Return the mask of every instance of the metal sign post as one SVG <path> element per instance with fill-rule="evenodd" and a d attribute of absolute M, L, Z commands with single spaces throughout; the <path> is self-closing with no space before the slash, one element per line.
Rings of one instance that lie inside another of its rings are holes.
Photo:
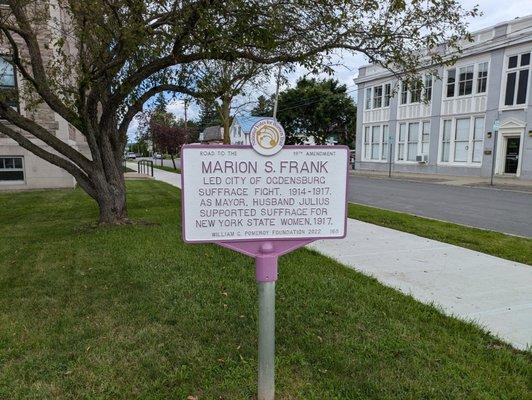
<path fill-rule="evenodd" d="M 257 134 L 249 139 L 252 146 L 202 145 L 187 145 L 183 147 L 181 156 L 182 166 L 182 218 L 183 240 L 188 243 L 214 243 L 254 258 L 258 295 L 259 317 L 258 336 L 258 400 L 273 400 L 275 393 L 275 286 L 277 278 L 278 257 L 319 239 L 343 238 L 346 234 L 347 220 L 347 185 L 349 162 L 349 149 L 344 146 L 284 146 L 284 132 L 277 122 L 261 120 L 251 130 Z"/>
<path fill-rule="evenodd" d="M 264 242 L 260 250 L 264 254 L 255 258 L 256 268 L 256 277 L 258 284 L 259 326 L 258 351 L 258 400 L 273 400 L 275 392 L 275 364 L 274 360 L 275 356 L 275 288 L 277 277 L 277 268 L 278 260 L 277 256 L 273 255 L 274 249 L 272 242 Z"/>
<path fill-rule="evenodd" d="M 496 165 L 495 165 L 497 158 L 496 154 L 497 152 L 497 148 L 498 132 L 500 127 L 500 123 L 498 119 L 494 121 L 493 128 L 493 130 L 494 140 L 493 145 L 492 164 L 490 182 L 490 186 L 493 186 L 493 182 L 495 170 Z"/>

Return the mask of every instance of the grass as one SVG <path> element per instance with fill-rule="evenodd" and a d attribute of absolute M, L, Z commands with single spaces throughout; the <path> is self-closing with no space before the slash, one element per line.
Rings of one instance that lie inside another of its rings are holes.
<path fill-rule="evenodd" d="M 156 165 L 155 164 L 154 162 L 154 168 L 155 168 L 166 171 L 176 173 L 181 173 L 181 171 L 178 167 L 177 169 L 172 167 Z"/>
<path fill-rule="evenodd" d="M 128 181 L 128 205 L 131 217 L 146 223 L 114 228 L 96 229 L 92 225 L 98 216 L 95 204 L 79 190 L 0 194 L 0 399 L 171 399 L 254 399 L 256 387 L 257 341 L 256 289 L 252 259 L 213 245 L 185 245 L 180 238 L 179 190 L 163 183 L 151 181 Z M 444 316 L 436 309 L 416 301 L 312 251 L 302 249 L 281 258 L 277 295 L 277 399 L 526 399 L 530 394 L 531 353 L 514 350 L 471 324 Z"/>
<path fill-rule="evenodd" d="M 349 203 L 348 217 L 370 223 L 406 232 L 481 252 L 510 260 L 532 265 L 532 239 L 509 235 L 492 231 L 484 230 L 451 223 L 411 215 L 404 213 L 380 209 L 364 205 Z"/>

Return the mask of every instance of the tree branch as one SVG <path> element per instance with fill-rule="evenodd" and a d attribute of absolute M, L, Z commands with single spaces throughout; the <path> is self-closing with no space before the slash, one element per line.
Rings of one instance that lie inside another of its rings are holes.
<path fill-rule="evenodd" d="M 87 174 L 72 163 L 66 159 L 55 154 L 49 152 L 33 142 L 22 134 L 9 127 L 2 122 L 0 122 L 0 132 L 6 135 L 17 142 L 20 146 L 41 158 L 67 171 L 75 178 L 78 183 L 92 198 L 97 199 L 97 193 L 89 179 Z"/>
<path fill-rule="evenodd" d="M 27 18 L 22 9 L 23 6 L 17 1 L 10 1 L 8 2 L 19 27 L 16 33 L 20 35 L 26 44 L 30 57 L 33 75 L 33 79 L 29 80 L 41 97 L 51 108 L 79 130 L 82 131 L 81 122 L 75 112 L 69 108 L 54 94 L 49 86 L 45 68 L 37 38 Z M 7 25 L 2 29 L 8 29 Z"/>
<path fill-rule="evenodd" d="M 198 94 L 187 87 L 173 84 L 163 84 L 153 87 L 144 93 L 130 106 L 120 124 L 118 130 L 119 137 L 122 142 L 125 139 L 127 130 L 130 123 L 137 113 L 141 112 L 145 103 L 152 97 L 161 92 L 166 91 L 183 93 L 197 98 Z"/>
<path fill-rule="evenodd" d="M 1 117 L 12 123 L 19 128 L 33 135 L 51 147 L 56 151 L 76 163 L 81 168 L 87 171 L 91 169 L 91 161 L 82 154 L 49 132 L 44 128 L 38 124 L 15 111 L 8 105 L 1 101 L 0 102 L 0 117 Z"/>

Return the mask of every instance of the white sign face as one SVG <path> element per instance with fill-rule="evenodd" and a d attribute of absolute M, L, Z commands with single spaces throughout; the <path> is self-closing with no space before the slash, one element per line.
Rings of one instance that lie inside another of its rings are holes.
<path fill-rule="evenodd" d="M 250 147 L 230 146 L 190 146 L 182 147 L 182 193 L 183 239 L 187 242 L 206 242 L 289 239 L 340 238 L 345 237 L 346 229 L 347 182 L 349 149 L 343 146 L 286 146 L 276 155 L 265 157 L 258 154 Z"/>
<path fill-rule="evenodd" d="M 278 122 L 270 118 L 266 118 L 254 124 L 250 131 L 250 140 L 252 148 L 258 153 L 265 156 L 270 156 L 278 153 L 284 146 L 286 136 L 283 128 Z"/>
<path fill-rule="evenodd" d="M 493 131 L 499 131 L 500 125 L 500 123 L 498 119 L 496 119 L 493 124 Z"/>

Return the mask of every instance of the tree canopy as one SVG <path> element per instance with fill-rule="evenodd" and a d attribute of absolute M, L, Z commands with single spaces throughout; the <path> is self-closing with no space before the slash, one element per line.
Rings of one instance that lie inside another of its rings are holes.
<path fill-rule="evenodd" d="M 190 69 L 197 63 L 208 61 L 235 62 L 245 60 L 258 64 L 298 63 L 312 70 L 322 70 L 334 49 L 363 53 L 372 61 L 408 78 L 418 69 L 442 61 L 445 49 L 455 48 L 460 38 L 467 34 L 465 17 L 477 14 L 476 10 L 465 10 L 457 0 L 382 0 L 345 1 L 341 0 L 230 0 L 221 2 L 208 0 L 6 0 L 7 8 L 0 19 L 0 27 L 13 62 L 20 76 L 25 108 L 18 110 L 11 107 L 12 98 L 4 94 L 0 99 L 0 132 L 13 139 L 26 149 L 71 173 L 78 183 L 100 206 L 100 223 L 121 223 L 127 220 L 124 179 L 121 161 L 130 122 L 150 98 L 161 92 L 174 92 L 199 97 L 203 95 Z M 85 138 L 90 154 L 85 154 L 55 136 L 48 127 L 31 118 L 31 108 L 43 105 L 53 110 Z M 30 140 L 27 133 L 41 141 Z"/>
<path fill-rule="evenodd" d="M 353 145 L 356 128 L 356 107 L 353 100 L 349 95 L 345 85 L 340 85 L 335 79 L 327 79 L 319 80 L 315 79 L 301 78 L 297 82 L 295 87 L 284 90 L 279 93 L 277 119 L 283 126 L 286 132 L 288 144 L 298 144 L 312 137 L 316 144 L 325 144 L 331 139 L 342 144 Z M 260 115 L 271 116 L 272 101 L 263 97 L 258 100 L 258 106 L 252 111 L 252 115 Z"/>

